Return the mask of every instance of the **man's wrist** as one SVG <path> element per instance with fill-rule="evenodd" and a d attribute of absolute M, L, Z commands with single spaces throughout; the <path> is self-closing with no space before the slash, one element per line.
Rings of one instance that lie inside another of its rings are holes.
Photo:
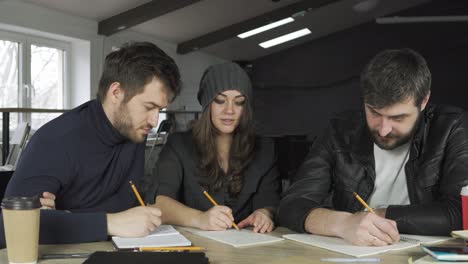
<path fill-rule="evenodd" d="M 336 211 L 330 211 L 326 223 L 326 228 L 331 235 L 339 237 L 343 237 L 344 229 L 348 228 L 346 223 L 349 222 L 349 218 L 353 216 L 354 215 L 348 212 Z"/>

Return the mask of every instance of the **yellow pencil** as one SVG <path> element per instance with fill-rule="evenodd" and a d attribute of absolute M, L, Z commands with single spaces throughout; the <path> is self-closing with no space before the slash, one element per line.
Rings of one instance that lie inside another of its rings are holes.
<path fill-rule="evenodd" d="M 371 213 L 376 214 L 374 210 L 370 207 L 369 206 L 356 192 L 353 192 L 354 195 L 361 204 L 368 209 Z"/>
<path fill-rule="evenodd" d="M 130 184 L 132 189 L 141 205 L 141 206 L 145 206 L 145 205 L 138 191 L 132 181 L 129 181 Z"/>
<path fill-rule="evenodd" d="M 141 247 L 140 246 L 139 251 L 143 252 L 144 251 L 200 251 L 206 249 L 202 247 L 190 246 L 188 247 Z"/>
<path fill-rule="evenodd" d="M 218 206 L 217 202 L 206 192 L 208 191 L 203 191 L 204 195 L 208 198 L 213 205 Z M 239 228 L 235 223 L 234 221 L 233 223 L 232 223 L 235 229 L 238 230 L 239 230 Z"/>

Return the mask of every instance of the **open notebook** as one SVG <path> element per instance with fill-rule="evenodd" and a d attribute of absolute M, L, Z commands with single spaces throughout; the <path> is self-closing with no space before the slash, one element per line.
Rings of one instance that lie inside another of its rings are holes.
<path fill-rule="evenodd" d="M 242 229 L 239 231 L 231 229 L 224 231 L 205 231 L 197 229 L 191 228 L 181 228 L 190 232 L 200 236 L 214 240 L 226 244 L 236 247 L 241 247 L 259 245 L 263 244 L 276 242 L 284 240 L 283 238 L 273 236 L 264 234 L 256 233 L 252 231 L 246 229 Z"/>
<path fill-rule="evenodd" d="M 142 247 L 162 247 L 185 246 L 190 246 L 191 242 L 176 230 L 173 226 L 169 225 L 160 225 L 157 229 L 147 236 L 138 238 L 125 238 L 113 236 L 112 241 L 117 249 L 130 249 Z"/>
<path fill-rule="evenodd" d="M 400 237 L 405 240 L 392 245 L 378 247 L 372 246 L 358 246 L 352 245 L 341 238 L 334 237 L 330 237 L 306 234 L 289 234 L 287 235 L 283 235 L 284 238 L 314 246 L 356 257 L 360 257 L 372 255 L 394 250 L 400 250 L 418 246 L 421 244 L 429 244 L 444 241 L 451 239 L 450 237 L 424 236 L 410 235 L 402 234 Z"/>

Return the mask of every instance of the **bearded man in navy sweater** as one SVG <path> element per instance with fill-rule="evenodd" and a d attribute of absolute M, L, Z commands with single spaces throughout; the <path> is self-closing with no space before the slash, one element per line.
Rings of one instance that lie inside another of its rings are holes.
<path fill-rule="evenodd" d="M 158 208 L 139 206 L 128 181 L 139 182 L 144 170 L 144 152 L 146 137 L 151 128 L 158 124 L 158 116 L 160 109 L 164 108 L 180 93 L 180 73 L 173 59 L 152 43 L 144 42 L 128 43 L 107 55 L 96 101 L 92 100 L 64 114 L 41 127 L 34 135 L 23 152 L 16 171 L 8 185 L 5 196 L 30 196 L 46 194 L 41 201 L 44 206 L 56 206 L 56 210 L 41 210 L 40 243 L 75 243 L 107 240 L 109 235 L 125 237 L 137 237 L 147 235 L 161 223 L 161 212 Z M 1 222 L 0 235 L 0 246 L 5 247 L 3 224 Z"/>

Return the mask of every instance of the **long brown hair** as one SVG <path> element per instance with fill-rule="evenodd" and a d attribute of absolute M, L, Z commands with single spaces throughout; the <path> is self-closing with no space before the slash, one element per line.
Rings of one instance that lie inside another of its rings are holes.
<path fill-rule="evenodd" d="M 211 107 L 209 106 L 203 111 L 200 118 L 194 123 L 193 130 L 193 136 L 195 143 L 196 149 L 199 155 L 199 164 L 198 168 L 202 176 L 200 183 L 202 187 L 212 192 L 219 192 L 227 183 L 228 191 L 231 195 L 236 196 L 240 193 L 244 180 L 244 171 L 252 159 L 255 142 L 255 137 L 252 122 L 252 112 L 248 101 L 244 105 L 239 124 L 233 133 L 233 138 L 229 155 L 229 167 L 225 174 L 219 163 L 216 142 L 216 137 L 219 133 L 212 123 L 211 118 Z"/>

